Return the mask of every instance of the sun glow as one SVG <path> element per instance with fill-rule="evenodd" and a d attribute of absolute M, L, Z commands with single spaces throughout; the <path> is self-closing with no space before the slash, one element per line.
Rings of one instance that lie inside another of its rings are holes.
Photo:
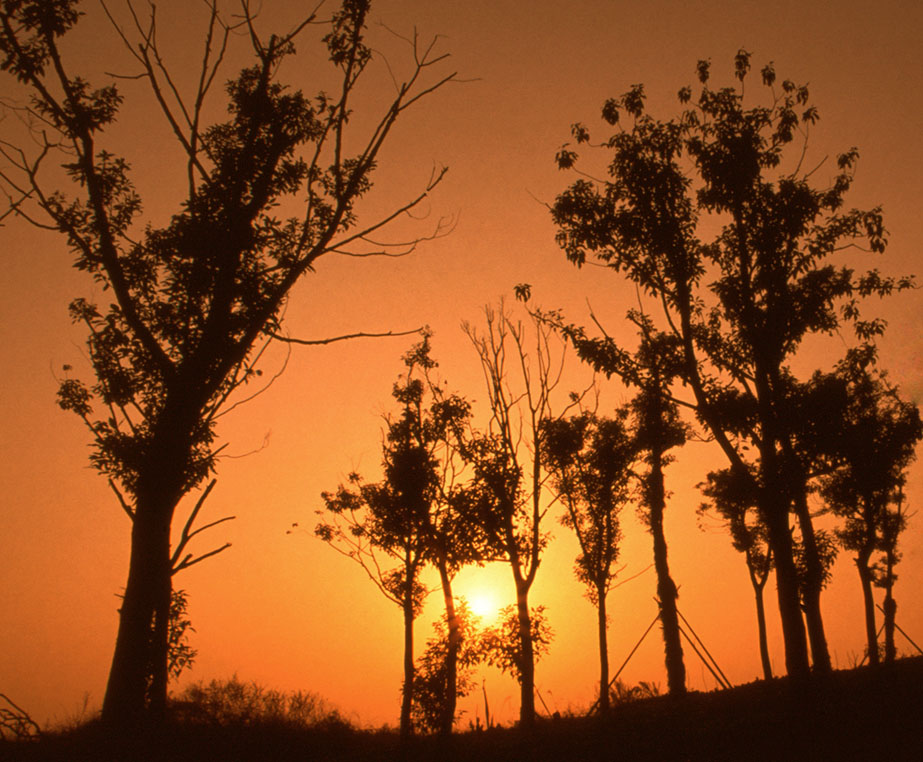
<path fill-rule="evenodd" d="M 493 622 L 496 618 L 501 607 L 498 597 L 491 589 L 487 588 L 473 590 L 466 598 L 470 612 L 481 619 L 482 624 L 487 624 Z"/>

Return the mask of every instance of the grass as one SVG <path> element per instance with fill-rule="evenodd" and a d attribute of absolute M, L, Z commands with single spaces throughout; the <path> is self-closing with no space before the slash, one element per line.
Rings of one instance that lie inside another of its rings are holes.
<path fill-rule="evenodd" d="M 15 761 L 59 760 L 105 762 L 109 760 L 220 760 L 226 762 L 241 760 L 392 760 L 453 762 L 503 760 L 657 760 L 708 761 L 879 760 L 895 762 L 923 760 L 923 657 L 914 657 L 886 667 L 846 670 L 801 684 L 785 679 L 755 683 L 710 693 L 691 693 L 685 697 L 653 696 L 621 704 L 607 717 L 566 717 L 540 720 L 530 734 L 513 727 L 461 733 L 447 739 L 426 736 L 402 745 L 394 731 L 356 730 L 319 699 L 308 694 L 283 694 L 234 680 L 202 685 L 175 706 L 174 718 L 164 730 L 125 738 L 111 737 L 96 720 L 58 733 L 45 733 L 38 741 L 0 744 L 0 759 Z"/>

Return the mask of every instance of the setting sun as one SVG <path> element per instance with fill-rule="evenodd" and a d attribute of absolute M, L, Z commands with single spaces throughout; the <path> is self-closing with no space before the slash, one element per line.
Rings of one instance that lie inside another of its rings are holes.
<path fill-rule="evenodd" d="M 495 592 L 489 589 L 483 588 L 471 593 L 467 598 L 468 605 L 471 613 L 480 618 L 483 624 L 490 624 L 496 617 L 501 607 L 501 605 Z"/>

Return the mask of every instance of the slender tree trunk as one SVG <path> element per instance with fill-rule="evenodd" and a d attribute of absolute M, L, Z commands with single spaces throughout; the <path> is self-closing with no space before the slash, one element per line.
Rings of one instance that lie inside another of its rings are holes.
<path fill-rule="evenodd" d="M 761 663 L 765 680 L 772 680 L 773 676 L 768 647 L 767 628 L 763 593 L 767 576 L 759 580 L 753 570 L 749 569 L 755 598 L 758 629 L 758 634 Z"/>
<path fill-rule="evenodd" d="M 139 499 L 132 528 L 129 572 L 120 613 L 119 628 L 102 710 L 102 718 L 107 725 L 125 730 L 136 728 L 148 717 L 148 690 L 152 669 L 159 654 L 153 643 L 154 618 L 162 597 L 162 590 L 170 586 L 170 513 L 155 504 L 159 501 Z M 154 699 L 152 708 L 156 713 L 165 706 L 165 694 L 162 700 Z M 149 718 L 155 722 L 162 718 L 155 715 Z M 156 687 L 165 691 L 165 684 Z"/>
<path fill-rule="evenodd" d="M 896 650 L 895 637 L 897 604 L 893 596 L 894 575 L 893 571 L 894 561 L 894 553 L 890 551 L 887 554 L 887 561 L 885 587 L 885 596 L 883 604 L 884 613 L 885 659 L 886 664 L 893 663 L 896 658 Z"/>
<path fill-rule="evenodd" d="M 872 585 L 872 574 L 868 564 L 871 551 L 862 550 L 855 560 L 862 587 L 868 655 L 870 665 L 877 666 L 880 661 L 879 656 L 876 624 L 874 595 Z"/>
<path fill-rule="evenodd" d="M 531 619 L 528 604 L 528 590 L 523 583 L 517 582 L 517 610 L 519 625 L 519 633 L 522 662 L 520 668 L 521 701 L 520 710 L 520 726 L 524 728 L 530 728 L 534 726 L 535 719 L 534 680 L 534 653 L 532 639 Z"/>
<path fill-rule="evenodd" d="M 806 571 L 807 576 L 803 586 L 803 597 L 804 611 L 814 670 L 822 675 L 832 672 L 832 667 L 821 613 L 820 602 L 824 579 L 824 572 L 814 533 L 813 522 L 810 515 L 803 483 L 799 483 L 795 496 L 794 505 L 804 547 Z"/>
<path fill-rule="evenodd" d="M 653 538 L 655 568 L 657 575 L 657 589 L 661 610 L 661 621 L 665 652 L 665 663 L 670 694 L 681 695 L 686 692 L 685 679 L 685 671 L 676 602 L 678 593 L 669 571 L 666 542 L 663 527 L 663 521 L 665 506 L 665 493 L 662 458 L 664 454 L 655 448 L 651 453 L 651 468 L 648 491 L 649 501 L 650 527 Z"/>
<path fill-rule="evenodd" d="M 403 660 L 404 674 L 400 720 L 400 737 L 405 740 L 413 736 L 413 729 L 411 716 L 413 693 L 414 666 L 413 659 L 413 628 L 414 620 L 412 578 L 408 581 L 403 604 L 404 638 L 404 649 Z"/>
<path fill-rule="evenodd" d="M 450 578 L 445 562 L 443 561 L 438 564 L 445 605 L 448 630 L 448 639 L 446 659 L 446 675 L 444 713 L 440 732 L 445 735 L 451 734 L 453 727 L 457 704 L 457 669 L 459 648 L 461 644 L 460 625 L 458 617 L 456 613 Z"/>
<path fill-rule="evenodd" d="M 598 636 L 599 644 L 600 670 L 600 678 L 599 682 L 600 688 L 598 707 L 601 714 L 609 713 L 609 666 L 607 632 L 606 589 L 604 585 L 597 585 Z"/>

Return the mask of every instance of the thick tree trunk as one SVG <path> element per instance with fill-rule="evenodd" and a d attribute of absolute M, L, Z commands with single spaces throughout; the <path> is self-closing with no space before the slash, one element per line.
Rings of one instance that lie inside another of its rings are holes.
<path fill-rule="evenodd" d="M 665 652 L 665 664 L 667 672 L 668 689 L 671 695 L 681 695 L 686 692 L 685 679 L 685 670 L 676 602 L 678 593 L 669 571 L 667 548 L 663 527 L 663 521 L 665 505 L 665 492 L 662 461 L 662 453 L 655 449 L 651 454 L 651 472 L 649 476 L 649 499 L 650 527 L 653 538 L 655 568 L 657 575 L 657 591 L 661 609 L 661 621 Z"/>
<path fill-rule="evenodd" d="M 453 728 L 457 703 L 457 669 L 459 648 L 461 644 L 460 623 L 455 608 L 450 578 L 445 562 L 438 564 L 444 599 L 448 631 L 448 639 L 446 659 L 446 673 L 444 713 L 440 732 L 445 735 L 451 734 Z"/>
<path fill-rule="evenodd" d="M 801 605 L 799 575 L 794 561 L 792 537 L 789 523 L 790 501 L 784 486 L 774 432 L 775 427 L 771 407 L 767 401 L 769 392 L 765 382 L 757 385 L 760 389 L 760 413 L 762 438 L 759 443 L 761 488 L 759 495 L 759 508 L 768 532 L 768 540 L 775 563 L 778 604 L 785 652 L 786 669 L 789 676 L 800 679 L 808 678 L 810 671 L 807 639 Z"/>
<path fill-rule="evenodd" d="M 808 677 L 810 673 L 807 638 L 800 602 L 799 580 L 793 557 L 791 535 L 789 530 L 787 505 L 783 505 L 784 511 L 778 505 L 770 505 L 768 510 L 763 511 L 769 532 L 769 541 L 775 562 L 777 597 L 785 652 L 786 670 L 789 675 L 799 679 Z"/>
<path fill-rule="evenodd" d="M 599 694 L 598 708 L 601 714 L 606 714 L 609 709 L 609 667 L 607 633 L 606 588 L 602 585 L 597 585 L 598 632 L 600 665 Z"/>
<path fill-rule="evenodd" d="M 807 577 L 804 581 L 803 590 L 804 611 L 814 670 L 821 674 L 829 674 L 832 668 L 821 612 L 820 601 L 824 580 L 824 571 L 817 545 L 812 521 L 803 485 L 799 483 L 795 496 L 794 505 L 804 547 L 806 571 Z"/>
<path fill-rule="evenodd" d="M 531 630 L 531 619 L 528 604 L 528 590 L 517 584 L 517 610 L 519 625 L 519 632 L 521 655 L 520 676 L 521 694 L 520 717 L 520 726 L 524 728 L 530 728 L 534 726 L 535 719 L 534 680 L 534 654 Z"/>
<path fill-rule="evenodd" d="M 153 668 L 155 674 L 157 661 L 162 655 L 165 669 L 166 650 L 155 646 L 153 629 L 156 610 L 162 604 L 163 590 L 170 590 L 170 511 L 154 510 L 153 501 L 138 500 L 132 531 L 129 571 L 120 613 L 119 628 L 102 711 L 103 721 L 109 726 L 129 730 L 138 726 L 146 719 L 155 722 L 163 719 L 161 712 L 165 707 L 167 685 L 158 683 L 156 687 L 164 693 L 162 699 L 151 696 L 150 716 L 148 710 L 149 686 Z"/>
<path fill-rule="evenodd" d="M 868 656 L 870 665 L 876 666 L 880 664 L 875 616 L 875 605 L 872 584 L 872 574 L 868 562 L 871 552 L 862 551 L 855 560 L 861 583 L 863 596 L 864 612 Z"/>

